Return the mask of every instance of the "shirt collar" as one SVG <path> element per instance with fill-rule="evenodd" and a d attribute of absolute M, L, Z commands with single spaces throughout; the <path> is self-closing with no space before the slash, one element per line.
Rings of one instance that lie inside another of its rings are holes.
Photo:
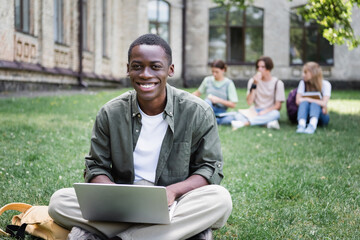
<path fill-rule="evenodd" d="M 131 100 L 132 104 L 131 105 L 132 109 L 131 114 L 132 114 L 131 116 L 133 117 L 140 116 L 140 112 L 138 108 L 137 95 L 135 90 L 134 90 L 132 91 L 131 92 Z"/>
<path fill-rule="evenodd" d="M 168 123 L 169 126 L 173 133 L 174 131 L 174 93 L 174 89 L 168 84 L 166 84 L 167 98 L 167 102 L 164 111 L 164 118 Z"/>
<path fill-rule="evenodd" d="M 167 97 L 167 102 L 164 110 L 164 114 L 165 114 L 172 118 L 174 114 L 173 111 L 173 91 L 172 87 L 168 84 L 166 85 Z"/>
<path fill-rule="evenodd" d="M 164 118 L 168 123 L 171 129 L 174 130 L 174 118 L 173 120 L 174 114 L 174 108 L 173 97 L 174 93 L 173 92 L 173 88 L 168 84 L 166 84 L 166 105 L 164 111 Z M 137 95 L 135 90 L 133 90 L 131 94 L 132 102 L 132 117 L 135 117 L 140 115 L 140 112 L 138 108 Z"/>

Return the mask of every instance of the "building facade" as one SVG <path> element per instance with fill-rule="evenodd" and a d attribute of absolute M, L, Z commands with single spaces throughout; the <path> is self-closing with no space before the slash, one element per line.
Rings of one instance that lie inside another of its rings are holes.
<path fill-rule="evenodd" d="M 257 58 L 262 55 L 270 56 L 274 62 L 273 74 L 286 82 L 284 86 L 295 86 L 301 78 L 302 65 L 308 61 L 315 61 L 321 63 L 325 78 L 331 81 L 336 87 L 353 88 L 360 88 L 360 76 L 358 72 L 360 65 L 360 47 L 351 51 L 345 46 L 330 45 L 321 35 L 321 30 L 315 22 L 305 22 L 297 13 L 297 9 L 305 5 L 307 0 L 295 0 L 291 1 L 285 0 L 254 0 L 253 5 L 245 10 L 234 8 L 228 10 L 220 8 L 210 0 L 188 1 L 186 19 L 185 68 L 185 75 L 189 85 L 196 85 L 203 76 L 210 73 L 208 63 L 217 58 L 225 59 L 229 66 L 227 73 L 228 77 L 234 80 L 237 86 L 245 86 L 246 81 L 240 81 L 249 79 L 255 72 L 254 63 Z M 360 36 L 360 9 L 355 7 L 352 16 L 352 25 L 356 35 Z"/>
<path fill-rule="evenodd" d="M 235 80 L 237 86 L 245 86 L 246 81 L 255 73 L 254 62 L 260 55 L 271 56 L 275 64 L 273 74 L 284 80 L 285 84 L 298 81 L 301 77 L 301 65 L 307 61 L 317 61 L 322 65 L 325 77 L 331 81 L 350 86 L 360 87 L 360 78 L 357 72 L 360 66 L 360 48 L 349 51 L 346 46 L 332 46 L 322 38 L 320 30 L 316 23 L 304 21 L 297 13 L 296 9 L 306 4 L 305 0 L 254 0 L 252 5 L 245 9 L 233 8 L 227 9 L 219 7 L 209 0 L 34 0 L 0 0 L 0 91 L 19 91 L 25 89 L 38 89 L 81 87 L 115 87 L 129 86 L 126 71 L 128 45 L 139 35 L 150 32 L 161 36 L 168 41 L 173 50 L 173 61 L 175 65 L 175 76 L 168 80 L 174 85 L 189 87 L 198 86 L 203 77 L 210 74 L 209 63 L 215 59 L 223 59 L 229 64 L 228 77 Z M 356 34 L 360 36 L 360 9 L 353 9 L 353 27 Z"/>

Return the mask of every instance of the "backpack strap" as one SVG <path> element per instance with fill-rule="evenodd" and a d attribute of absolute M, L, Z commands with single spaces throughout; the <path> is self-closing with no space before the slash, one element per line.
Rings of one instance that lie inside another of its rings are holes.
<path fill-rule="evenodd" d="M 4 212 L 8 210 L 15 210 L 20 212 L 24 212 L 30 208 L 32 207 L 32 205 L 24 203 L 10 203 L 5 205 L 1 208 L 0 209 L 0 215 Z"/>
<path fill-rule="evenodd" d="M 7 225 L 6 229 L 6 233 L 10 234 L 8 235 L 17 239 L 24 239 L 25 237 L 25 231 L 27 224 L 25 223 L 20 226 L 14 225 Z"/>
<path fill-rule="evenodd" d="M 28 210 L 28 209 L 32 207 L 32 205 L 24 203 L 9 203 L 0 208 L 0 217 L 5 211 L 10 210 L 15 210 L 23 213 L 24 212 Z M 12 227 L 7 227 L 6 231 L 2 231 L 4 230 L 0 229 L 0 235 L 10 236 L 14 236 L 12 235 L 11 235 L 10 231 L 15 232 L 13 231 L 17 231 L 20 229 L 16 230 Z M 17 228 L 19 228 L 23 227 L 23 230 L 25 230 L 26 226 L 27 225 L 23 226 Z M 15 233 L 14 237 L 16 235 Z M 19 235 L 21 234 L 20 232 Z"/>
<path fill-rule="evenodd" d="M 275 84 L 274 93 L 274 105 L 276 101 L 277 84 L 278 85 L 279 80 L 278 78 Z"/>

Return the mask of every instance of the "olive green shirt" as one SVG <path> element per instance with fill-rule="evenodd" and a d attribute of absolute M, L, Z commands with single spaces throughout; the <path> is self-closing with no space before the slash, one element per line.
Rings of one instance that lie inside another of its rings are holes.
<path fill-rule="evenodd" d="M 194 174 L 201 175 L 211 184 L 219 184 L 223 177 L 222 170 L 223 162 L 220 143 L 216 121 L 212 108 L 202 100 L 185 91 L 177 89 L 167 84 L 166 88 L 167 94 L 167 100 L 163 115 L 168 124 L 168 128 L 163 141 L 156 170 L 155 185 L 167 186 L 184 180 Z M 135 90 L 131 90 L 110 101 L 103 106 L 97 114 L 92 133 L 90 152 L 85 158 L 85 181 L 88 182 L 97 175 L 107 175 L 114 183 L 132 184 L 135 177 L 134 171 L 133 154 L 142 126 Z"/>

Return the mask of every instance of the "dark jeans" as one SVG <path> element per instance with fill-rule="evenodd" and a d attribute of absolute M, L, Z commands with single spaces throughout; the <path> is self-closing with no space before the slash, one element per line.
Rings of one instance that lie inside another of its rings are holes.
<path fill-rule="evenodd" d="M 225 113 L 227 110 L 226 108 L 222 108 L 215 105 L 207 98 L 206 97 L 205 102 L 206 102 L 211 106 L 215 114 L 216 115 L 221 113 Z M 218 125 L 219 124 L 220 124 L 221 119 L 222 118 L 216 117 Z"/>
<path fill-rule="evenodd" d="M 227 109 L 223 107 L 219 107 L 213 104 L 210 99 L 206 98 L 205 100 L 204 98 L 205 102 L 206 102 L 211 106 L 216 116 L 217 113 L 218 114 L 226 112 Z"/>

